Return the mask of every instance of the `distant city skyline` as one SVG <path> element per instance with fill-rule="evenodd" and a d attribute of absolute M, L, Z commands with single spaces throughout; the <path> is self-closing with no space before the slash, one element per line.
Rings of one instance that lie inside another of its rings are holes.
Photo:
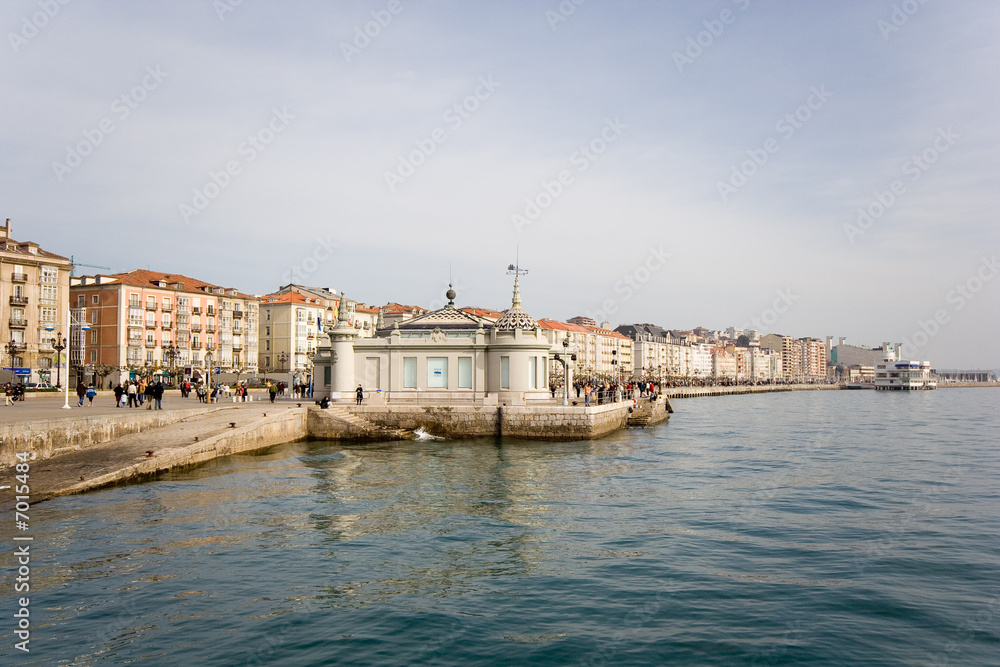
<path fill-rule="evenodd" d="M 799 337 L 845 336 L 851 344 L 910 343 L 917 357 L 943 368 L 1000 368 L 1000 352 L 984 345 L 1000 327 L 1000 233 L 996 179 L 1000 7 L 986 3 L 762 3 L 740 0 L 697 3 L 583 2 L 303 2 L 45 3 L 5 2 L 2 70 L 10 101 L 0 135 L 4 152 L 1 218 L 13 219 L 12 237 L 119 273 L 141 268 L 180 273 L 263 296 L 290 282 L 333 287 L 362 302 L 441 306 L 450 279 L 462 305 L 507 308 L 512 281 L 503 272 L 516 255 L 531 272 L 521 283 L 524 309 L 534 316 L 565 320 L 581 314 L 616 325 L 646 321 L 673 329 L 747 327 Z"/>

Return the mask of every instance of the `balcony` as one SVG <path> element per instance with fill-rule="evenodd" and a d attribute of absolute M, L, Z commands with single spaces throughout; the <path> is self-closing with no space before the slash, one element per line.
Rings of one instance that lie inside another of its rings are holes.
<path fill-rule="evenodd" d="M 200 332 L 201 330 L 201 325 L 199 324 L 191 324 L 190 326 L 190 330 L 194 332 Z"/>
<path fill-rule="evenodd" d="M 138 347 L 144 344 L 141 338 L 129 338 L 127 344 L 131 347 Z"/>
<path fill-rule="evenodd" d="M 205 349 L 208 350 L 212 350 L 216 349 L 216 346 L 213 344 L 209 343 L 205 345 Z"/>
<path fill-rule="evenodd" d="M 243 347 L 242 343 L 234 343 L 232 347 L 232 348 L 234 352 L 242 351 Z"/>
<path fill-rule="evenodd" d="M 201 308 L 199 307 L 193 307 L 192 309 L 192 313 L 195 314 L 201 314 Z"/>
<path fill-rule="evenodd" d="M 173 308 L 172 304 L 168 303 L 164 303 L 160 309 L 164 312 L 170 312 L 174 309 Z"/>
<path fill-rule="evenodd" d="M 9 323 L 10 328 L 25 328 L 27 325 L 27 320 L 22 318 L 10 318 Z"/>
<path fill-rule="evenodd" d="M 27 282 L 28 278 L 26 274 L 22 273 L 11 273 L 11 280 L 14 282 Z"/>
<path fill-rule="evenodd" d="M 214 325 L 207 325 L 206 330 L 208 333 L 212 333 L 216 330 L 215 329 Z"/>
<path fill-rule="evenodd" d="M 155 341 L 150 341 L 148 339 L 145 343 L 145 347 L 150 348 L 154 348 L 157 346 L 156 345 Z"/>
<path fill-rule="evenodd" d="M 145 325 L 146 329 L 155 329 L 157 326 L 155 322 L 156 321 L 147 321 Z"/>
<path fill-rule="evenodd" d="M 170 322 L 165 322 L 161 324 L 161 328 L 165 330 L 170 330 L 172 326 Z"/>
<path fill-rule="evenodd" d="M 145 309 L 148 311 L 156 311 L 157 307 L 155 303 L 150 303 L 146 302 Z"/>
<path fill-rule="evenodd" d="M 244 312 L 240 310 L 237 310 L 233 312 L 233 317 L 236 318 L 241 318 L 244 316 Z"/>
<path fill-rule="evenodd" d="M 9 301 L 10 305 L 15 305 L 26 306 L 28 303 L 28 298 L 23 296 L 10 296 Z"/>

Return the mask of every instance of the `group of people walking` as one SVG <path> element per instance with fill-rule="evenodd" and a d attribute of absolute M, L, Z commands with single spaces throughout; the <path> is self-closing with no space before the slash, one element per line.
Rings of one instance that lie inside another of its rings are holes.
<path fill-rule="evenodd" d="M 13 405 L 13 401 L 24 400 L 25 386 L 21 383 L 13 384 L 8 382 L 4 385 L 5 405 Z"/>
<path fill-rule="evenodd" d="M 626 400 L 630 401 L 648 397 L 651 400 L 656 400 L 658 386 L 653 382 L 642 381 L 623 383 L 594 380 L 578 380 L 573 383 L 573 389 L 578 399 L 583 397 L 585 407 L 594 404 L 598 405 Z M 552 397 L 556 398 L 558 387 L 555 382 L 551 382 L 549 386 Z"/>
<path fill-rule="evenodd" d="M 161 381 L 148 383 L 143 379 L 127 381 L 115 385 L 113 389 L 116 407 L 124 407 L 137 408 L 145 406 L 147 410 L 162 410 L 162 400 L 165 388 Z M 78 398 L 78 405 L 83 407 L 85 397 L 88 401 L 88 406 L 93 406 L 93 400 L 97 395 L 97 390 L 93 383 L 87 385 L 81 381 L 77 386 L 76 391 Z"/>

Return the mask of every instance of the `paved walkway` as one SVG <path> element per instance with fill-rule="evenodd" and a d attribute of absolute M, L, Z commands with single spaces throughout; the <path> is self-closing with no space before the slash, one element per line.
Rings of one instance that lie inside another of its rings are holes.
<path fill-rule="evenodd" d="M 13 405 L 7 406 L 0 403 L 0 423 L 68 418 L 75 418 L 104 415 L 118 415 L 145 410 L 145 405 L 138 408 L 116 408 L 114 394 L 109 391 L 101 391 L 90 406 L 85 398 L 83 407 L 78 407 L 75 392 L 70 393 L 70 409 L 64 409 L 65 400 L 62 393 L 27 393 L 25 401 L 16 401 Z M 162 408 L 166 411 L 225 406 L 251 407 L 255 409 L 270 402 L 264 393 L 252 394 L 253 401 L 244 403 L 232 403 L 231 399 L 215 404 L 201 404 L 193 393 L 187 398 L 182 398 L 178 389 L 166 392 L 162 401 Z M 285 397 L 276 399 L 281 404 L 297 404 L 310 405 L 314 403 L 313 399 L 295 399 Z"/>

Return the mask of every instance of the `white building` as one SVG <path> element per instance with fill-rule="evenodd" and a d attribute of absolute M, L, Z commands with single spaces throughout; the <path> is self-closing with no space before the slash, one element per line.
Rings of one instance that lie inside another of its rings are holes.
<path fill-rule="evenodd" d="M 339 317 L 337 326 L 328 332 L 331 343 L 320 345 L 315 358 L 315 392 L 317 399 L 327 395 L 334 401 L 350 402 L 354 400 L 356 387 L 361 384 L 367 398 L 376 401 L 429 401 L 439 403 L 478 401 L 488 405 L 502 404 L 517 405 L 548 398 L 548 360 L 552 345 L 541 327 L 521 307 L 519 284 L 516 276 L 512 306 L 496 323 L 475 316 L 454 307 L 454 291 L 448 291 L 449 302 L 443 309 L 414 316 L 405 320 L 395 319 L 392 327 L 378 330 L 373 338 L 359 339 L 357 332 L 347 320 L 346 308 Z"/>

